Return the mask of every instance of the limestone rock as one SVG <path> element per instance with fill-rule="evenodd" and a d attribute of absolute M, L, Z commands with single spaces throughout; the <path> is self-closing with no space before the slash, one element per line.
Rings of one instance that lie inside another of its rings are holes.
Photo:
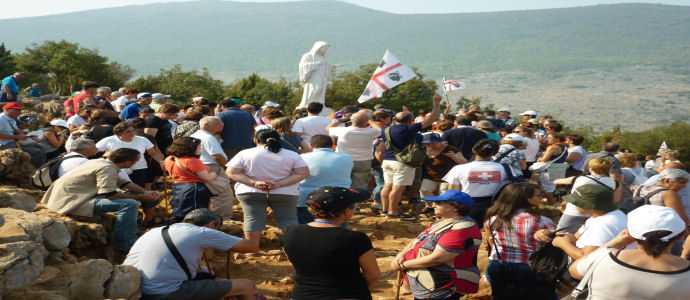
<path fill-rule="evenodd" d="M 5 150 L 0 150 L 0 181 L 10 183 L 21 185 L 28 185 L 30 181 L 30 178 L 35 169 L 31 162 L 31 158 L 29 154 L 17 149 L 7 149 Z"/>
<path fill-rule="evenodd" d="M 47 216 L 39 215 L 16 209 L 8 208 L 0 208 L 0 214 L 4 219 L 4 224 L 0 229 L 0 242 L 28 241 L 29 240 L 44 244 L 49 250 L 58 251 L 67 248 L 71 240 L 71 237 L 67 228 L 61 220 L 52 218 Z"/>
<path fill-rule="evenodd" d="M 102 249 L 108 245 L 108 233 L 104 225 L 100 223 L 96 223 L 101 220 L 94 219 L 90 222 L 82 221 L 71 218 L 46 209 L 42 209 L 34 213 L 40 216 L 44 216 L 63 223 L 66 227 L 66 229 L 69 234 L 71 242 L 69 245 L 71 251 L 77 255 L 81 256 L 98 257 L 102 257 L 103 253 Z"/>
<path fill-rule="evenodd" d="M 32 195 L 23 192 L 9 191 L 5 187 L 0 190 L 0 207 L 13 208 L 30 212 L 34 211 L 36 207 L 38 202 L 36 197 Z"/>
<path fill-rule="evenodd" d="M 131 266 L 118 265 L 113 268 L 112 276 L 106 284 L 105 298 L 110 299 L 129 299 L 127 300 L 139 299 L 140 291 L 141 274 L 140 274 L 139 270 Z"/>
<path fill-rule="evenodd" d="M 113 271 L 113 267 L 111 263 L 103 259 L 90 259 L 72 266 L 66 270 L 71 282 L 69 286 L 69 298 L 74 299 L 87 300 L 94 299 L 103 299 L 105 292 L 105 284 L 110 278 Z"/>
<path fill-rule="evenodd" d="M 26 288 L 28 289 L 24 289 L 11 292 L 7 295 L 6 294 L 6 299 L 21 300 L 70 300 L 70 299 L 56 291 L 46 290 L 36 290 Z"/>
<path fill-rule="evenodd" d="M 43 235 L 44 245 L 48 250 L 58 251 L 67 248 L 69 245 L 71 240 L 71 236 L 66 226 L 62 221 L 56 220 L 51 220 L 53 221 L 43 228 Z"/>
<path fill-rule="evenodd" d="M 0 244 L 0 290 L 9 290 L 18 288 L 29 285 L 37 279 L 44 270 L 44 259 L 48 253 L 40 243 L 28 240 L 30 241 L 22 241 Z"/>

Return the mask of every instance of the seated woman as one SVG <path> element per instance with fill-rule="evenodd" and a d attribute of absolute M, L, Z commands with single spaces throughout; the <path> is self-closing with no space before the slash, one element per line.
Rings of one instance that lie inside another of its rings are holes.
<path fill-rule="evenodd" d="M 42 130 L 41 135 L 35 139 L 46 153 L 46 159 L 49 160 L 54 158 L 65 152 L 65 143 L 69 135 L 68 125 L 64 120 L 58 119 L 53 119 L 49 124 L 49 126 Z"/>
<path fill-rule="evenodd" d="M 174 140 L 172 145 L 168 149 L 170 156 L 166 158 L 164 163 L 166 171 L 173 180 L 172 190 L 173 194 L 171 203 L 173 207 L 173 221 L 177 222 L 181 221 L 188 212 L 198 208 L 208 208 L 211 194 L 204 183 L 214 180 L 217 175 L 209 171 L 207 167 L 199 158 L 201 151 L 200 144 L 200 140 L 192 137 L 181 137 Z"/>
<path fill-rule="evenodd" d="M 537 213 L 535 209 L 541 202 L 543 194 L 537 186 L 524 183 L 507 185 L 501 192 L 493 205 L 487 212 L 486 231 L 490 233 L 492 246 L 487 271 L 487 276 L 491 285 L 493 300 L 512 299 L 557 299 L 554 283 L 539 280 L 537 274 L 529 267 L 529 257 L 539 249 L 541 243 L 551 242 L 550 234 L 554 227 L 552 220 Z"/>
<path fill-rule="evenodd" d="M 690 294 L 690 264 L 687 260 L 671 254 L 671 250 L 676 241 L 681 240 L 686 229 L 686 224 L 673 209 L 655 205 L 644 205 L 628 213 L 628 228 L 607 245 L 611 248 L 626 249 L 622 250 L 612 250 L 605 248 L 596 251 L 577 261 L 570 266 L 570 273 L 574 278 L 581 279 L 590 271 L 589 292 L 589 299 L 595 300 L 608 299 L 653 299 L 676 300 L 687 299 Z M 625 248 L 630 244 L 636 244 L 633 248 Z"/>
<path fill-rule="evenodd" d="M 282 238 L 285 251 L 296 272 L 295 285 L 291 299 L 301 300 L 348 299 L 368 300 L 372 299 L 369 288 L 375 284 L 380 276 L 380 273 L 371 241 L 364 233 L 349 230 L 341 227 L 345 222 L 352 218 L 355 204 L 368 199 L 370 195 L 339 187 L 323 187 L 311 193 L 307 202 L 316 218 L 313 222 L 288 228 Z"/>
<path fill-rule="evenodd" d="M 393 270 L 401 270 L 405 272 L 407 281 L 415 299 L 456 300 L 463 296 L 477 291 L 480 278 L 479 271 L 475 264 L 475 260 L 482 237 L 479 229 L 474 221 L 468 215 L 474 201 L 468 194 L 455 190 L 450 190 L 438 196 L 428 196 L 423 199 L 434 204 L 434 211 L 439 220 L 421 233 L 397 255 L 391 263 Z"/>
<path fill-rule="evenodd" d="M 643 185 L 638 192 L 640 196 L 645 198 L 650 204 L 673 208 L 685 222 L 690 225 L 690 219 L 687 214 L 679 193 L 682 190 L 687 186 L 690 176 L 687 172 L 681 169 L 667 168 L 660 173 L 659 181 L 651 185 Z"/>

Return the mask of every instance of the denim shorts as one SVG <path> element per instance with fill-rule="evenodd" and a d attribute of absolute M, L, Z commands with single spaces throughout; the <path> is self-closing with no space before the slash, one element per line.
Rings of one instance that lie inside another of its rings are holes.
<path fill-rule="evenodd" d="M 254 232 L 263 230 L 266 225 L 267 214 L 266 210 L 268 206 L 272 209 L 275 220 L 279 228 L 283 230 L 290 226 L 298 224 L 297 215 L 297 207 L 298 195 L 270 194 L 267 199 L 267 194 L 263 193 L 246 193 L 237 195 L 237 197 L 242 207 L 244 215 L 244 221 L 243 230 L 246 232 Z"/>

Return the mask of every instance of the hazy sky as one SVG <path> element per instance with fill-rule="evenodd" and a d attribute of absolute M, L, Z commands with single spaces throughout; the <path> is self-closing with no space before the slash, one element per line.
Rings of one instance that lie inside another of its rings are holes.
<path fill-rule="evenodd" d="M 638 2 L 671 4 L 678 5 L 690 5 L 690 0 L 658 0 L 654 1 L 636 0 L 631 1 L 611 0 L 345 0 L 348 2 L 380 10 L 398 13 L 437 13 L 518 10 L 578 6 L 601 4 Z M 3 5 L 0 11 L 0 19 L 54 14 L 81 10 L 138 4 L 144 4 L 161 2 L 188 1 L 186 0 L 14 0 L 1 0 L 13 2 L 9 5 Z M 247 2 L 281 2 L 286 0 L 241 0 Z"/>

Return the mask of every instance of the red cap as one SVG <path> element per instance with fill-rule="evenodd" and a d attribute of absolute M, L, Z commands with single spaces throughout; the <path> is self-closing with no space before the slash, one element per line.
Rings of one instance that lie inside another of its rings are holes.
<path fill-rule="evenodd" d="M 4 110 L 14 109 L 21 110 L 22 108 L 21 104 L 20 104 L 16 102 L 8 102 L 10 103 L 6 103 L 3 107 Z"/>

